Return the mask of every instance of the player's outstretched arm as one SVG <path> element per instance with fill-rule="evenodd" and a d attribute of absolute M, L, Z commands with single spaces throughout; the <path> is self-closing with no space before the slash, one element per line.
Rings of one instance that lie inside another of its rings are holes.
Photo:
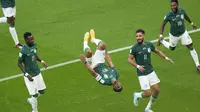
<path fill-rule="evenodd" d="M 145 69 L 144 70 L 144 66 L 140 65 L 137 64 L 134 60 L 135 57 L 133 57 L 135 56 L 130 54 L 128 58 L 128 62 L 133 66 L 140 70 L 142 73 Z"/>
<path fill-rule="evenodd" d="M 97 73 L 93 70 L 87 62 L 85 57 L 81 54 L 80 56 L 80 60 L 84 63 L 89 72 L 95 77 L 97 77 Z"/>
<path fill-rule="evenodd" d="M 45 61 L 43 61 L 37 54 L 36 59 L 37 61 L 41 62 L 44 67 L 47 68 L 48 66 Z"/>
<path fill-rule="evenodd" d="M 93 70 L 87 62 L 85 57 L 81 54 L 80 56 L 80 60 L 84 63 L 89 72 L 94 76 L 96 80 L 102 84 L 106 83 L 105 82 L 100 75 Z"/>
<path fill-rule="evenodd" d="M 192 25 L 193 29 L 197 29 L 197 27 L 191 20 L 189 16 L 185 13 L 184 15 L 185 19 L 186 20 Z"/>
<path fill-rule="evenodd" d="M 110 68 L 115 66 L 114 65 L 114 63 L 113 65 L 112 60 L 110 56 L 106 50 L 105 55 L 105 57 L 108 64 Z"/>
<path fill-rule="evenodd" d="M 168 58 L 163 52 L 157 49 L 156 48 L 153 52 L 160 56 L 161 57 L 172 63 L 174 63 L 172 59 Z"/>

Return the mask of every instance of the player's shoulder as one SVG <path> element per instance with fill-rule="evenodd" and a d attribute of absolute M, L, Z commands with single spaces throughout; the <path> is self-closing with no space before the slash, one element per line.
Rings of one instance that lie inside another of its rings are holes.
<path fill-rule="evenodd" d="M 179 8 L 179 12 L 181 12 L 185 13 L 185 10 L 183 8 Z"/>
<path fill-rule="evenodd" d="M 185 11 L 184 8 L 180 8 L 177 10 L 181 11 Z"/>
<path fill-rule="evenodd" d="M 169 12 L 167 12 L 165 16 L 165 17 L 169 17 L 173 15 L 173 12 L 171 11 Z"/>
<path fill-rule="evenodd" d="M 145 44 L 150 45 L 154 44 L 153 43 L 149 41 L 145 41 Z"/>
<path fill-rule="evenodd" d="M 140 45 L 137 43 L 133 45 L 132 45 L 131 49 L 135 49 Z"/>
<path fill-rule="evenodd" d="M 27 52 L 28 48 L 28 47 L 25 43 L 22 47 L 21 51 L 20 52 L 24 54 Z"/>

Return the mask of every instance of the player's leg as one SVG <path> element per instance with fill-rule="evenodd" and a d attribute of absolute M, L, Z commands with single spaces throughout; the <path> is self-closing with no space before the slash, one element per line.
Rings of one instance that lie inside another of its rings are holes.
<path fill-rule="evenodd" d="M 37 97 L 38 99 L 37 85 L 35 79 L 35 77 L 33 77 L 34 81 L 32 82 L 29 81 L 27 77 L 24 77 L 24 79 L 25 83 L 30 95 L 32 95 L 30 96 L 32 97 L 27 99 L 28 103 L 30 103 L 32 107 L 32 111 L 33 110 L 32 112 L 36 112 L 38 111 L 38 104 Z"/>
<path fill-rule="evenodd" d="M 92 28 L 90 31 L 91 38 L 91 42 L 96 44 L 99 48 L 101 50 L 105 50 L 106 49 L 106 45 L 102 40 L 98 39 L 95 38 L 95 32 Z"/>
<path fill-rule="evenodd" d="M 15 27 L 15 22 L 16 8 L 14 7 L 11 7 L 7 8 L 3 8 L 3 12 L 5 16 L 6 18 L 7 16 L 7 22 L 9 25 L 9 30 L 12 37 L 16 46 L 16 47 L 21 48 L 22 48 L 22 46 L 19 42 Z"/>
<path fill-rule="evenodd" d="M 200 67 L 199 62 L 198 55 L 196 51 L 193 46 L 192 40 L 187 31 L 185 31 L 185 32 L 182 36 L 181 43 L 182 41 L 182 45 L 186 45 L 186 46 L 190 51 L 190 53 L 192 57 L 197 68 L 197 70 L 199 70 L 200 72 Z"/>
<path fill-rule="evenodd" d="M 151 89 L 150 88 L 148 76 L 139 76 L 138 78 L 139 80 L 142 92 L 134 92 L 133 96 L 134 96 L 133 102 L 137 107 L 138 105 L 138 99 L 145 98 L 151 96 Z"/>
<path fill-rule="evenodd" d="M 0 19 L 0 23 L 7 23 L 7 18 L 5 17 L 1 17 Z"/>
<path fill-rule="evenodd" d="M 175 50 L 177 44 L 180 39 L 180 37 L 174 37 L 173 35 L 169 34 L 170 35 L 169 40 L 169 42 L 168 42 L 165 40 L 164 39 L 160 41 L 165 47 L 173 51 L 174 50 Z"/>
<path fill-rule="evenodd" d="M 37 76 L 37 80 L 36 78 L 38 85 L 37 83 L 38 87 L 37 89 L 38 89 L 39 96 L 43 95 L 45 92 L 46 87 L 42 74 L 41 73 Z"/>
<path fill-rule="evenodd" d="M 150 101 L 149 100 L 148 104 L 145 109 L 146 111 L 147 109 L 147 112 L 150 110 L 151 112 L 151 107 L 152 105 L 156 100 L 159 94 L 160 89 L 159 85 L 160 81 L 155 72 L 151 72 L 153 73 L 149 74 L 150 85 L 153 91 L 152 96 L 151 94 Z"/>
<path fill-rule="evenodd" d="M 88 44 L 89 36 L 89 32 L 86 32 L 86 34 L 84 36 L 83 49 L 84 53 L 86 57 L 87 58 L 91 58 L 92 56 L 92 52 Z"/>

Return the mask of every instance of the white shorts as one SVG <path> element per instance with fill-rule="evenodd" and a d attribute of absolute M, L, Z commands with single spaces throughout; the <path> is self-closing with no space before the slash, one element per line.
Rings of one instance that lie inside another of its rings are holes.
<path fill-rule="evenodd" d="M 159 83 L 160 81 L 155 72 L 153 70 L 153 72 L 145 76 L 140 76 L 138 77 L 140 84 L 142 90 L 149 90 L 151 87 L 152 86 Z"/>
<path fill-rule="evenodd" d="M 11 16 L 15 17 L 16 15 L 16 7 L 9 7 L 7 8 L 2 8 L 3 12 L 5 17 L 13 17 Z"/>
<path fill-rule="evenodd" d="M 30 95 L 36 95 L 34 94 L 38 93 L 39 90 L 43 90 L 46 89 L 46 85 L 45 84 L 42 76 L 41 73 L 40 74 L 32 78 L 35 80 L 33 82 L 29 81 L 27 77 L 24 76 L 24 79 L 25 83 Z"/>
<path fill-rule="evenodd" d="M 182 36 L 176 37 L 174 36 L 169 33 L 170 39 L 169 37 L 170 46 L 172 47 L 176 47 L 177 44 L 180 39 L 183 46 L 184 45 L 188 45 L 192 43 L 192 40 L 187 31 L 185 31 L 184 34 L 180 35 Z"/>
<path fill-rule="evenodd" d="M 105 63 L 105 52 L 107 51 L 103 50 L 96 50 L 95 54 L 92 56 L 92 68 L 94 68 L 97 64 L 101 63 Z"/>

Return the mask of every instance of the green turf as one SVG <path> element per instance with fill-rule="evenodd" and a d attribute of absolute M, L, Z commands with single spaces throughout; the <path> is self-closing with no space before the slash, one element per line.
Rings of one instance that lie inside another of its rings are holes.
<path fill-rule="evenodd" d="M 23 38 L 22 36 L 25 31 L 30 31 L 35 35 L 38 46 L 39 53 L 44 60 L 50 65 L 78 58 L 79 54 L 82 53 L 82 42 L 84 33 L 91 28 L 95 29 L 97 36 L 106 42 L 109 50 L 131 45 L 135 43 L 134 33 L 136 29 L 141 28 L 145 29 L 146 33 L 146 40 L 156 39 L 159 34 L 160 25 L 165 15 L 169 10 L 169 0 L 164 1 L 150 0 L 128 0 L 124 1 L 116 0 L 85 0 L 81 1 L 69 0 L 60 0 L 56 1 L 50 0 L 17 0 L 17 9 L 16 28 L 21 42 L 23 43 Z M 135 73 L 135 69 L 128 64 L 127 59 L 129 50 L 111 54 L 114 63 L 120 73 L 120 80 L 124 87 L 123 93 L 114 93 L 110 87 L 105 87 L 98 84 L 90 75 L 80 62 L 68 65 L 43 72 L 46 84 L 48 88 L 46 94 L 39 99 L 39 108 L 40 112 L 80 112 L 84 111 L 91 112 L 143 112 L 149 99 L 140 100 L 140 107 L 135 107 L 132 103 L 132 92 L 141 90 Z M 168 63 L 157 56 L 153 55 L 153 64 L 157 74 L 161 80 L 161 93 L 153 108 L 157 112 L 196 112 L 200 109 L 199 105 L 200 97 L 200 74 L 196 70 L 192 59 L 188 50 L 183 46 L 179 45 L 175 51 L 169 51 L 163 47 L 158 48 L 162 50 L 170 57 L 174 59 L 175 64 Z M 0 112 L 31 112 L 30 105 L 25 101 L 29 96 L 22 77 L 0 83 Z M 1 61 L 0 78 L 11 76 L 21 72 L 17 66 L 18 49 L 14 48 L 13 42 L 9 33 L 7 24 L 0 24 L 0 57 Z M 180 0 L 180 6 L 185 8 L 188 14 L 192 18 L 193 22 L 200 26 L 200 17 L 198 13 L 200 0 Z M 200 33 L 195 33 L 191 35 L 194 42 L 196 50 L 200 53 L 199 37 Z M 166 26 L 165 36 L 167 36 L 168 26 Z M 191 26 L 187 24 L 188 29 L 191 30 Z M 89 44 L 95 49 L 94 45 Z"/>

